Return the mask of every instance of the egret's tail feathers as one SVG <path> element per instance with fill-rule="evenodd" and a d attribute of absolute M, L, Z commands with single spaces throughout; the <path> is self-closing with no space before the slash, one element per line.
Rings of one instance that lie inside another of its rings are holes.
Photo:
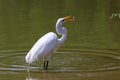
<path fill-rule="evenodd" d="M 31 64 L 37 60 L 37 58 L 33 55 L 31 55 L 33 54 L 29 52 L 26 56 L 25 59 L 26 59 L 26 63 Z"/>

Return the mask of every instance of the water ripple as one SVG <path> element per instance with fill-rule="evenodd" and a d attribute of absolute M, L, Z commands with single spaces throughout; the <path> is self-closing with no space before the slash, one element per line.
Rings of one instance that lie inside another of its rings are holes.
<path fill-rule="evenodd" d="M 66 48 L 62 49 L 61 47 L 61 50 L 58 51 L 53 53 L 51 61 L 49 65 L 49 72 L 85 72 L 83 73 L 90 72 L 96 72 L 107 71 L 120 70 L 120 56 L 119 52 L 112 51 L 108 50 L 104 50 L 88 49 L 82 49 Z M 2 73 L 1 71 L 16 72 L 22 72 L 27 70 L 27 66 L 24 59 L 26 54 L 27 54 L 27 51 L 13 50 L 1 50 L 0 53 L 0 61 L 1 59 L 0 67 L 0 73 Z M 43 62 L 41 62 L 39 61 L 35 63 L 31 65 L 30 69 L 31 71 L 42 72 L 43 68 Z"/>

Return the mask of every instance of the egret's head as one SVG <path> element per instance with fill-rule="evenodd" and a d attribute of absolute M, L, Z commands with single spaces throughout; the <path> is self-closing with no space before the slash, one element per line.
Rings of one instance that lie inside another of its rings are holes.
<path fill-rule="evenodd" d="M 74 21 L 74 17 L 72 16 L 65 16 L 67 17 L 60 18 L 58 19 L 57 24 L 63 24 L 65 22 L 69 22 Z"/>
<path fill-rule="evenodd" d="M 64 24 L 62 23 L 66 22 L 70 22 L 74 20 L 74 17 L 72 16 L 65 16 L 67 17 L 60 18 L 58 19 L 56 25 L 56 29 L 57 33 L 61 35 L 67 33 L 66 28 L 61 26 Z"/>
<path fill-rule="evenodd" d="M 63 18 L 64 23 L 65 22 L 69 22 L 74 21 L 74 17 L 72 16 L 67 16 Z"/>

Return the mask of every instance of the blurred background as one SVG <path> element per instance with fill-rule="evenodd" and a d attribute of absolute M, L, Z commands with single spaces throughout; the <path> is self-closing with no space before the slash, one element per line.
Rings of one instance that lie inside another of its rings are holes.
<path fill-rule="evenodd" d="M 116 16 L 110 17 L 114 14 L 120 14 L 120 1 L 118 0 L 105 0 L 107 1 L 101 0 L 91 0 L 93 1 L 85 0 L 58 0 L 50 0 L 52 1 L 44 0 L 8 0 L 10 1 L 5 0 L 1 0 L 0 3 L 0 46 L 1 44 L 0 49 L 21 49 L 30 48 L 35 42 L 38 39 L 46 33 L 52 31 L 56 32 L 55 29 L 55 25 L 58 18 L 67 16 L 68 15 L 72 15 L 75 17 L 75 21 L 72 23 L 65 24 L 65 26 L 69 26 L 71 27 L 67 27 L 68 31 L 68 37 L 66 43 L 65 41 L 65 45 L 69 44 L 71 45 L 75 45 L 83 47 L 107 48 L 111 49 L 119 49 L 120 47 L 120 36 L 119 38 L 120 31 L 119 33 L 120 27 L 120 16 Z"/>

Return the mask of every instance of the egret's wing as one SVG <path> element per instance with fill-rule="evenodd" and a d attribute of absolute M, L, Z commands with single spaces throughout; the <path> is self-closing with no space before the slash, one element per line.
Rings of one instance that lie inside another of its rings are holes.
<path fill-rule="evenodd" d="M 31 63 L 35 61 L 39 58 L 42 57 L 46 57 L 48 54 L 49 53 L 53 50 L 54 50 L 55 47 L 57 42 L 57 37 L 55 33 L 49 32 L 51 33 L 48 33 L 39 39 L 32 48 L 29 52 L 26 57 L 26 62 Z"/>

